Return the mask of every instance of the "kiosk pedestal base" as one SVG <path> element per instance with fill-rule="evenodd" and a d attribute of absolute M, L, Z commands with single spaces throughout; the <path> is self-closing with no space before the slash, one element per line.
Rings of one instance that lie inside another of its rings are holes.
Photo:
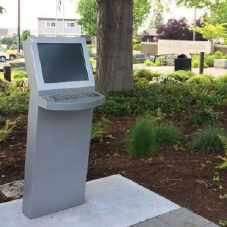
<path fill-rule="evenodd" d="M 23 213 L 30 218 L 34 218 L 76 206 L 85 202 L 85 188 L 89 151 L 92 117 L 92 110 L 74 111 L 50 111 L 37 106 L 30 108 L 29 118 L 28 143 L 25 172 L 25 182 L 23 206 Z"/>

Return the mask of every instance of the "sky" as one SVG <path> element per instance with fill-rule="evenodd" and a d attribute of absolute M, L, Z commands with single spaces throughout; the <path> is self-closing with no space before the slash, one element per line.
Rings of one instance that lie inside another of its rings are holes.
<path fill-rule="evenodd" d="M 21 0 L 21 24 L 22 30 L 28 29 L 33 30 L 37 30 L 38 23 L 37 22 L 37 18 L 40 17 L 55 17 L 56 15 L 56 0 Z M 3 13 L 5 14 L 0 15 L 0 27 L 7 28 L 16 28 L 17 26 L 17 0 L 0 0 L 0 5 L 5 8 L 6 12 Z M 74 18 L 75 16 L 75 8 L 73 3 L 71 2 L 74 0 L 64 0 L 65 4 L 65 17 L 68 18 Z"/>
<path fill-rule="evenodd" d="M 22 30 L 28 29 L 36 32 L 38 26 L 37 19 L 39 17 L 55 17 L 56 13 L 56 0 L 21 0 L 21 24 Z M 17 0 L 0 0 L 0 5 L 4 7 L 7 11 L 2 15 L 0 15 L 0 28 L 17 28 Z M 193 15 L 194 10 L 192 9 L 178 8 L 172 3 L 170 13 L 166 14 L 165 17 L 166 19 L 171 18 L 177 18 L 186 17 L 190 21 L 192 21 L 194 16 Z M 75 17 L 75 9 L 74 5 L 73 0 L 64 0 L 65 4 L 65 18 L 70 18 Z"/>

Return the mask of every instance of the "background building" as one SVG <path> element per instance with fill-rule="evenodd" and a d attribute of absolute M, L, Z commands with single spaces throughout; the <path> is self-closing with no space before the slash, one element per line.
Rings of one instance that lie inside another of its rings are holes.
<path fill-rule="evenodd" d="M 39 17 L 38 20 L 38 36 L 55 36 L 56 34 L 64 36 L 78 36 L 82 35 L 82 31 L 81 27 L 78 23 L 79 19 L 72 19 L 66 18 L 68 19 L 58 18 L 56 21 L 56 18 Z"/>

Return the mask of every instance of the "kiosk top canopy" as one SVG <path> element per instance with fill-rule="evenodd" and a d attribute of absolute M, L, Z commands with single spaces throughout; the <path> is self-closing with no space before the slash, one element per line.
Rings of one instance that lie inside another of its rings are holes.
<path fill-rule="evenodd" d="M 84 38 L 72 38 L 53 37 L 49 38 L 32 38 L 28 40 L 24 44 L 24 51 L 26 60 L 26 64 L 28 69 L 32 66 L 32 70 L 28 70 L 32 80 L 35 80 L 37 89 L 40 95 L 47 95 L 44 93 L 49 93 L 53 90 L 55 94 L 57 90 L 78 89 L 84 88 L 83 89 L 94 87 L 95 85 L 94 79 L 88 53 L 86 46 L 86 42 Z"/>

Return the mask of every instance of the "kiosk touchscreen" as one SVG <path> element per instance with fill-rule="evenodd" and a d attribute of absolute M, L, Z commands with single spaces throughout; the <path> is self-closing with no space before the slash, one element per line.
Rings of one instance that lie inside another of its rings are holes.
<path fill-rule="evenodd" d="M 24 42 L 24 52 L 26 63 L 26 67 L 29 75 L 30 95 L 28 125 L 27 148 L 25 170 L 25 182 L 23 204 L 23 208 L 24 214 L 30 218 L 34 218 L 85 203 L 85 189 L 90 141 L 93 108 L 104 103 L 104 96 L 95 91 L 95 83 L 90 62 L 85 40 L 82 38 L 31 38 Z"/>

